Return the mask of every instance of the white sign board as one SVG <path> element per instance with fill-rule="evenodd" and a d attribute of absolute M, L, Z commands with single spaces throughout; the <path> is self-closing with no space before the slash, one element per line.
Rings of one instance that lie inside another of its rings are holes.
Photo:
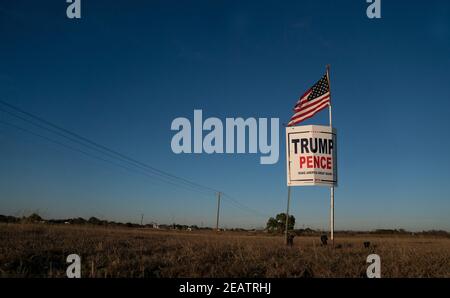
<path fill-rule="evenodd" d="M 328 126 L 310 125 L 302 126 L 286 127 L 287 170 L 287 186 L 293 186 L 319 185 L 326 186 L 337 186 L 337 153 L 336 130 Z"/>

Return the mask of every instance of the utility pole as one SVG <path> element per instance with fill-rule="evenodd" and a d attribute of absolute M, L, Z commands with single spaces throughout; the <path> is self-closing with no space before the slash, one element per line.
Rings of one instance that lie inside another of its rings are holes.
<path fill-rule="evenodd" d="M 141 226 L 143 226 L 143 220 L 144 214 L 141 214 Z"/>
<path fill-rule="evenodd" d="M 219 231 L 219 222 L 220 206 L 221 192 L 219 192 L 217 193 L 218 197 L 217 204 L 217 208 L 216 225 L 216 230 Z"/>

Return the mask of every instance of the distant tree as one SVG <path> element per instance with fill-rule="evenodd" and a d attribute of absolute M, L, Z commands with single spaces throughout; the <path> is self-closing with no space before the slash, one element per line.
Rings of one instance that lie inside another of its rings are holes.
<path fill-rule="evenodd" d="M 268 221 L 267 220 L 266 229 L 270 232 L 274 232 L 278 230 L 278 224 L 277 220 L 273 217 L 270 217 Z"/>
<path fill-rule="evenodd" d="M 101 225 L 102 223 L 103 222 L 99 219 L 95 217 L 90 217 L 88 221 L 90 224 L 97 225 Z"/>
<path fill-rule="evenodd" d="M 67 220 L 72 224 L 85 224 L 87 221 L 83 218 L 80 217 L 76 218 Z"/>
<path fill-rule="evenodd" d="M 286 213 L 278 213 L 275 218 L 271 217 L 269 219 L 266 225 L 266 229 L 271 232 L 276 232 L 281 233 L 285 231 L 286 223 Z M 288 229 L 291 230 L 294 228 L 295 222 L 295 218 L 292 214 L 291 216 L 290 214 L 288 224 Z"/>
<path fill-rule="evenodd" d="M 38 222 L 42 221 L 42 219 L 38 214 L 34 213 L 30 215 L 27 219 L 27 221 L 32 222 Z"/>
<path fill-rule="evenodd" d="M 20 219 L 13 216 L 10 216 L 0 215 L 0 222 L 9 223 L 19 222 L 20 220 Z"/>

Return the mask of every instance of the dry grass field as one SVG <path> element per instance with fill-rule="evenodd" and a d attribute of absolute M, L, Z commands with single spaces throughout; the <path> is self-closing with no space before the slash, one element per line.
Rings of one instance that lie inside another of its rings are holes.
<path fill-rule="evenodd" d="M 366 257 L 371 253 L 377 253 L 381 258 L 381 277 L 450 277 L 450 239 L 419 236 L 371 236 L 336 237 L 336 248 L 320 246 L 320 237 L 295 237 L 294 247 L 286 247 L 282 237 L 263 234 L 201 231 L 184 232 L 143 229 L 62 225 L 14 224 L 0 224 L 0 277 L 64 277 L 67 266 L 66 257 L 70 254 L 75 253 L 81 256 L 82 270 L 82 277 L 279 277 L 364 277 L 367 268 Z M 371 241 L 372 248 L 364 248 L 363 241 Z"/>

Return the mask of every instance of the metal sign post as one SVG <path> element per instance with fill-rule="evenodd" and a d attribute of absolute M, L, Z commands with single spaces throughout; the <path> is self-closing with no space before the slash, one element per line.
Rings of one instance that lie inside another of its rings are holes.
<path fill-rule="evenodd" d="M 288 186 L 288 195 L 287 204 L 286 219 L 285 236 L 286 244 L 288 244 L 288 231 L 289 213 L 290 202 L 291 190 L 291 186 Z"/>

